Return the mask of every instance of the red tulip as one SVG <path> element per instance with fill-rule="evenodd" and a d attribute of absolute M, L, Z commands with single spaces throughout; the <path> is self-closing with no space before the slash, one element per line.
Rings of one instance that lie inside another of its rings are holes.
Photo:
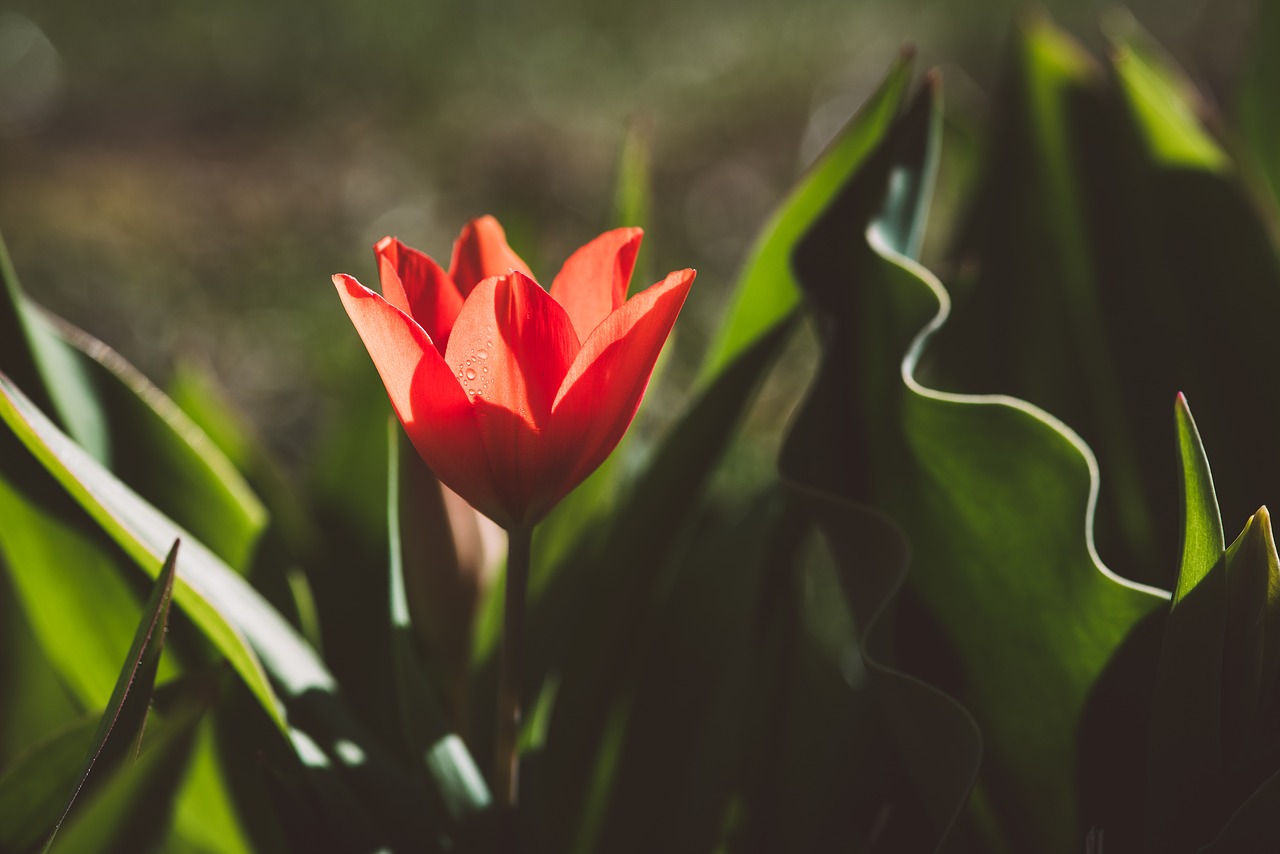
<path fill-rule="evenodd" d="M 439 479 L 479 510 L 508 529 L 532 526 L 603 462 L 630 426 L 657 359 L 694 279 L 693 269 L 676 272 L 627 301 L 626 294 L 643 232 L 624 228 L 604 233 L 572 254 L 546 292 L 507 244 L 503 230 L 492 216 L 469 222 L 455 244 L 448 273 L 426 255 L 388 236 L 375 245 L 383 296 L 378 296 L 344 273 L 333 277 L 337 290 L 384 383 L 393 407 L 413 444 Z"/>

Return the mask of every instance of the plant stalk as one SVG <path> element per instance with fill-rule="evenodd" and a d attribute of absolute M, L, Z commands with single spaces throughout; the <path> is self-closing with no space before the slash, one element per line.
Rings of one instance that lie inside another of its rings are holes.
<path fill-rule="evenodd" d="M 532 527 L 510 529 L 503 613 L 503 628 L 500 648 L 494 762 L 494 794 L 499 806 L 510 810 L 517 805 L 519 779 L 519 763 L 518 742 L 522 713 L 521 706 L 522 649 L 525 603 L 531 559 Z"/>

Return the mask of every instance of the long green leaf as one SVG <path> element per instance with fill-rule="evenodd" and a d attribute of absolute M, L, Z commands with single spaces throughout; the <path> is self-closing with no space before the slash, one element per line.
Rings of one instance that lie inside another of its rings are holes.
<path fill-rule="evenodd" d="M 232 465 L 192 421 L 115 351 L 78 329 L 40 309 L 22 291 L 0 239 L 0 341 L 0 373 L 7 373 L 55 422 L 118 477 L 208 545 L 231 566 L 245 569 L 266 520 L 264 508 Z"/>
<path fill-rule="evenodd" d="M 415 561 L 420 572 L 447 572 L 458 562 L 436 561 L 435 565 L 421 566 L 420 542 L 407 536 L 408 520 L 413 526 L 431 525 L 434 518 L 437 535 L 449 526 L 444 504 L 437 502 L 429 517 L 420 495 L 423 489 L 441 489 L 411 449 L 405 454 L 398 425 L 390 423 L 388 472 L 389 604 L 392 636 L 391 645 L 400 718 L 410 756 L 418 768 L 434 779 L 439 799 L 431 805 L 440 811 L 440 817 L 461 823 L 490 807 L 491 798 L 483 777 L 459 737 L 453 732 L 435 686 L 429 680 L 418 655 L 406 584 L 406 561 Z M 402 484 L 401 477 L 426 479 Z M 460 636 L 467 637 L 469 626 L 464 623 Z M 459 664 L 464 669 L 467 660 L 464 654 Z"/>
<path fill-rule="evenodd" d="M 304 761 L 312 759 L 317 775 L 341 772 L 384 818 L 377 832 L 394 836 L 417 833 L 422 827 L 403 777 L 349 715 L 338 696 L 335 680 L 316 655 L 291 626 L 238 575 L 194 539 L 186 539 L 183 531 L 108 473 L 60 431 L 6 378 L 0 375 L 0 417 L 48 471 L 129 556 L 145 568 L 167 540 L 183 537 L 184 549 L 179 561 L 175 600 L 226 657 L 276 725 L 287 734 Z M 290 709 L 287 722 L 277 691 Z"/>
<path fill-rule="evenodd" d="M 66 820 L 79 796 L 119 769 L 127 766 L 138 752 L 149 709 L 165 635 L 176 573 L 176 560 L 179 544 L 176 540 L 160 570 L 110 699 L 96 731 L 81 774 L 44 849 L 48 851 L 60 827 Z"/>
<path fill-rule="evenodd" d="M 208 704 L 190 701 L 163 729 L 136 761 L 118 771 L 88 800 L 48 850 L 59 854 L 132 854 L 153 849 L 163 838 L 171 822 L 176 793 L 191 756 L 197 726 Z"/>
<path fill-rule="evenodd" d="M 115 687 L 121 661 L 134 636 L 142 596 L 129 581 L 130 561 L 99 535 L 81 529 L 84 525 L 64 521 L 0 473 L 0 517 L 7 521 L 0 528 L 0 542 L 17 598 L 40 646 L 85 709 L 100 709 L 107 703 Z M 16 453 L 26 453 L 18 446 Z"/>
<path fill-rule="evenodd" d="M 1200 123 L 1193 106 L 1197 97 L 1192 87 L 1172 64 L 1159 55 L 1159 48 L 1130 19 L 1117 21 L 1113 29 L 1113 61 L 1122 90 L 1128 101 L 1152 159 L 1163 166 L 1171 168 L 1191 168 L 1220 172 L 1231 165 L 1227 156 Z"/>
<path fill-rule="evenodd" d="M 186 539 L 183 531 L 129 489 L 55 426 L 8 378 L 0 374 L 0 416 L 14 434 L 62 486 L 129 555 L 142 566 L 154 566 L 168 547 L 162 544 L 183 538 L 187 543 L 178 573 L 177 600 L 232 664 L 268 712 L 284 728 L 283 710 L 263 670 L 257 655 L 273 660 L 283 688 L 297 694 L 311 687 L 332 688 L 331 678 L 289 627 L 234 572 L 194 540 Z M 252 645 L 244 633 L 252 632 L 259 643 Z M 236 614 L 236 623 L 230 622 L 227 613 Z"/>
<path fill-rule="evenodd" d="M 858 493 L 855 483 L 831 481 L 831 461 L 842 459 L 847 437 L 839 427 L 846 418 L 839 410 L 847 385 L 844 336 L 838 326 L 828 343 L 823 368 L 781 454 L 780 470 L 831 544 L 852 615 L 860 629 L 859 645 L 872 679 L 872 687 L 898 751 L 931 820 L 933 830 L 902 826 L 913 822 L 910 811 L 901 809 L 886 834 L 917 834 L 910 843 L 899 837 L 896 846 L 942 848 L 951 836 L 977 778 L 982 755 L 982 735 L 968 711 L 942 691 L 896 667 L 892 627 L 897 598 L 906 578 L 908 546 L 900 531 L 881 515 L 849 500 Z M 884 188 L 878 194 L 848 185 L 797 248 L 796 265 L 803 282 L 839 255 L 838 232 L 871 222 L 878 240 L 906 258 L 918 254 L 937 165 L 940 122 L 936 80 L 931 78 L 894 128 L 877 171 Z M 839 315 L 848 309 L 835 300 L 841 293 L 815 293 Z"/>
<path fill-rule="evenodd" d="M 859 169 L 881 141 L 899 111 L 911 76 L 913 51 L 905 49 L 891 65 L 883 81 L 774 213 L 756 240 L 733 292 L 733 301 L 708 353 L 702 374 L 704 383 L 719 373 L 754 342 L 798 308 L 802 292 L 790 267 L 793 248 L 842 186 Z"/>
<path fill-rule="evenodd" d="M 1220 808 L 1222 763 L 1221 748 L 1222 659 L 1224 643 L 1226 604 L 1225 540 L 1207 457 L 1185 398 L 1179 394 L 1175 407 L 1183 505 L 1182 548 L 1179 574 L 1158 664 L 1150 734 L 1146 821 L 1149 844 L 1160 847 L 1206 838 L 1213 831 Z"/>

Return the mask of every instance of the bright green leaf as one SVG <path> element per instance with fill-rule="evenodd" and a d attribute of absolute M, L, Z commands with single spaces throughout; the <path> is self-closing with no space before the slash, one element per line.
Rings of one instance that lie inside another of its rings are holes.
<path fill-rule="evenodd" d="M 1216 172 L 1231 168 L 1228 157 L 1202 126 L 1193 106 L 1199 99 L 1191 85 L 1170 62 L 1159 56 L 1159 48 L 1132 23 L 1113 18 L 1116 42 L 1113 60 L 1121 86 L 1152 156 L 1157 163 L 1169 168 L 1186 167 Z"/>
<path fill-rule="evenodd" d="M 897 114 L 910 81 L 913 53 L 905 49 L 891 66 L 881 84 L 773 214 L 753 246 L 734 291 L 732 302 L 704 365 L 702 375 L 704 382 L 718 374 L 747 348 L 793 312 L 799 305 L 801 292 L 792 271 L 790 257 L 794 246 L 845 182 L 853 176 L 880 143 Z"/>

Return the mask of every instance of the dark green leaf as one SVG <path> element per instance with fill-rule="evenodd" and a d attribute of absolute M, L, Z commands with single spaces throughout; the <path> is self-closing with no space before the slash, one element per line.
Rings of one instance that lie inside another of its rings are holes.
<path fill-rule="evenodd" d="M 1205 452 L 1185 398 L 1179 395 L 1175 407 L 1183 505 L 1182 548 L 1178 581 L 1166 628 L 1157 671 L 1150 735 L 1146 822 L 1150 844 L 1160 848 L 1184 841 L 1205 839 L 1213 832 L 1220 809 L 1222 763 L 1221 754 L 1222 673 L 1226 595 L 1225 543 L 1213 482 Z"/>
<path fill-rule="evenodd" d="M 149 710 L 165 634 L 176 575 L 176 560 L 179 544 L 176 540 L 160 570 L 113 691 L 95 734 L 79 778 L 45 847 L 48 851 L 60 827 L 66 820 L 79 796 L 89 794 L 98 783 L 131 763 L 138 753 Z"/>
<path fill-rule="evenodd" d="M 48 839 L 52 828 L 56 826 L 66 806 L 68 793 L 73 791 L 83 772 L 86 753 L 93 744 L 101 717 L 96 713 L 58 731 L 32 748 L 8 767 L 0 778 L 0 850 L 15 852 L 34 850 Z"/>
<path fill-rule="evenodd" d="M 1268 510 L 1264 506 L 1248 520 L 1243 531 L 1226 551 L 1226 580 L 1222 682 L 1223 750 L 1224 765 L 1240 761 L 1246 744 L 1253 735 L 1276 675 L 1278 638 L 1268 636 L 1268 614 L 1276 608 L 1272 591 L 1280 587 L 1280 561 L 1277 557 Z M 1273 618 L 1270 635 L 1277 634 Z"/>
<path fill-rule="evenodd" d="M 843 419 L 834 412 L 847 388 L 842 352 L 842 334 L 838 324 L 829 342 L 826 361 L 783 450 L 779 468 L 830 542 L 850 609 L 860 630 L 859 645 L 872 679 L 871 686 L 893 741 L 933 824 L 928 831 L 899 803 L 883 829 L 900 846 L 939 848 L 948 840 L 974 785 L 982 756 L 982 736 L 968 712 L 944 692 L 899 670 L 892 638 L 896 600 L 906 577 L 908 548 L 901 532 L 882 516 L 849 501 L 851 483 L 831 480 L 831 461 L 847 458 L 847 437 L 838 430 Z M 937 164 L 940 113 L 936 104 L 936 81 L 931 79 L 896 125 L 873 170 L 868 170 L 869 186 L 847 185 L 798 248 L 795 261 L 802 282 L 830 262 L 839 230 L 853 231 L 870 220 L 877 240 L 901 255 L 913 256 L 919 249 Z M 843 293 L 814 292 L 817 303 L 841 314 Z M 874 182 L 878 179 L 883 189 L 877 195 Z"/>
<path fill-rule="evenodd" d="M 419 656 L 409 604 L 406 573 L 411 565 L 416 572 L 453 576 L 433 578 L 435 592 L 445 594 L 434 605 L 433 616 L 441 616 L 438 610 L 474 611 L 475 591 L 458 591 L 458 555 L 441 553 L 456 550 L 439 484 L 401 435 L 398 424 L 390 423 L 388 474 L 389 596 L 392 654 L 400 719 L 408 751 L 416 766 L 435 781 L 430 792 L 439 796 L 431 805 L 440 810 L 439 818 L 461 823 L 490 807 L 491 798 L 483 777 L 452 726 Z M 452 653 L 445 663 L 446 675 L 465 680 L 468 652 L 466 645 L 453 649 L 437 648 L 437 652 Z M 469 613 L 466 619 L 461 617 L 453 638 L 464 645 L 470 634 Z M 419 536 L 428 527 L 435 536 Z M 455 601 L 460 594 L 466 602 Z"/>
<path fill-rule="evenodd" d="M 55 854 L 134 854 L 152 850 L 163 840 L 172 819 L 172 812 L 180 781 L 189 762 L 197 725 L 207 708 L 207 702 L 189 701 L 186 707 L 174 714 L 172 720 L 164 722 L 162 731 L 136 760 L 113 775 L 79 808 L 66 828 L 54 841 L 50 849 Z"/>
<path fill-rule="evenodd" d="M 947 690 L 975 717 L 986 745 L 979 783 L 983 797 L 972 815 L 983 835 L 981 845 L 1044 851 L 1074 851 L 1079 816 L 1073 782 L 1078 759 L 1076 744 L 1084 702 L 1096 677 L 1132 626 L 1159 601 L 1151 592 L 1120 583 L 1097 559 L 1090 536 L 1098 470 L 1087 447 L 1065 426 L 1041 410 L 1013 398 L 949 394 L 924 387 L 916 370 L 932 334 L 946 321 L 950 298 L 930 272 L 900 253 L 882 222 L 867 228 L 865 195 L 847 185 L 810 232 L 811 250 L 797 255 L 798 274 L 816 305 L 826 307 L 831 331 L 813 405 L 821 405 L 831 455 L 811 480 L 817 488 L 872 505 L 900 526 L 912 549 L 913 632 L 898 628 L 901 665 Z M 902 152 L 913 150 L 907 133 Z M 865 227 L 867 242 L 856 240 Z"/>

